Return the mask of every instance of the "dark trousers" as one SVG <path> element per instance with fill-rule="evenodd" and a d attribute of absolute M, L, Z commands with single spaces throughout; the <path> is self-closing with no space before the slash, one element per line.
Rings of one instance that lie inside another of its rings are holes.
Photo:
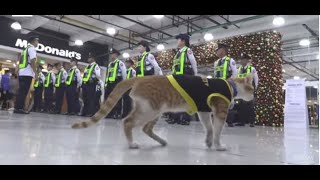
<path fill-rule="evenodd" d="M 33 89 L 35 89 L 34 92 L 34 103 L 33 110 L 36 111 L 40 111 L 42 107 L 42 99 L 43 87 L 44 86 L 40 85 L 37 87 Z"/>
<path fill-rule="evenodd" d="M 180 112 L 182 113 L 169 113 L 169 115 L 170 119 L 171 119 L 178 123 L 189 122 L 191 121 L 191 116 L 184 112 Z"/>
<path fill-rule="evenodd" d="M 101 90 L 97 90 L 99 91 L 96 91 L 95 102 L 95 111 L 97 112 L 100 108 L 100 99 L 102 92 L 101 94 Z"/>
<path fill-rule="evenodd" d="M 79 97 L 79 93 L 77 91 L 77 84 L 75 83 L 70 84 L 72 85 L 66 86 L 67 105 L 68 107 L 68 113 L 78 113 L 80 110 Z"/>
<path fill-rule="evenodd" d="M 64 97 L 65 91 L 65 83 L 61 83 L 60 85 L 61 86 L 56 88 L 56 92 L 55 101 L 56 101 L 55 108 L 55 112 L 60 113 L 61 111 L 61 109 Z"/>
<path fill-rule="evenodd" d="M 83 84 L 82 89 L 83 100 L 84 104 L 83 111 L 83 115 L 94 115 L 96 112 L 95 104 L 96 96 L 96 83 L 92 82 L 93 83 L 89 83 Z"/>
<path fill-rule="evenodd" d="M 123 96 L 123 112 L 122 116 L 123 118 L 125 117 L 129 114 L 132 109 L 132 100 L 129 95 L 130 91 L 130 90 L 126 92 Z"/>
<path fill-rule="evenodd" d="M 26 96 L 27 96 L 30 88 L 31 82 L 33 77 L 29 76 L 19 76 L 19 87 L 18 91 L 17 96 L 15 107 L 15 109 L 20 110 L 22 110 L 24 108 Z"/>
<path fill-rule="evenodd" d="M 52 111 L 53 107 L 52 109 L 53 104 L 52 106 L 53 98 L 53 93 L 54 89 L 53 88 L 53 84 L 49 84 L 49 87 L 45 87 L 44 90 L 44 102 L 45 106 L 44 107 L 44 111 L 48 112 Z"/>
<path fill-rule="evenodd" d="M 239 123 L 243 124 L 248 123 L 253 124 L 255 122 L 255 118 L 254 105 L 253 101 L 248 101 L 250 102 L 244 101 L 240 101 L 239 107 L 238 116 Z"/>
<path fill-rule="evenodd" d="M 122 98 L 121 98 L 114 107 L 107 117 L 111 117 L 115 115 L 121 115 L 122 107 Z M 116 82 L 112 83 L 108 83 L 107 87 L 105 87 L 105 95 L 104 97 L 106 101 L 108 97 L 111 93 L 117 84 L 119 82 Z"/>

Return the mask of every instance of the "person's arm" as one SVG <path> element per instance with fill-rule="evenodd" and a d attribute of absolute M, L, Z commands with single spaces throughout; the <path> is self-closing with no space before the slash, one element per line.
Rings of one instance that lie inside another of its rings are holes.
<path fill-rule="evenodd" d="M 258 74 L 255 68 L 253 66 L 252 68 L 253 78 L 255 85 L 256 90 L 258 87 L 259 77 L 258 79 Z"/>
<path fill-rule="evenodd" d="M 135 77 L 136 77 L 136 72 L 133 68 L 132 70 L 132 76 Z"/>
<path fill-rule="evenodd" d="M 79 88 L 81 86 L 82 82 L 81 74 L 79 69 L 77 69 L 76 68 L 75 73 L 77 80 L 77 88 Z"/>
<path fill-rule="evenodd" d="M 155 72 L 153 73 L 156 75 L 160 75 L 160 73 L 162 73 L 161 69 L 158 64 L 153 55 L 150 53 L 148 56 L 148 60 L 153 67 Z"/>
<path fill-rule="evenodd" d="M 235 60 L 231 58 L 230 61 L 230 65 L 232 73 L 232 77 L 235 77 L 235 79 L 238 75 L 236 64 Z"/>
<path fill-rule="evenodd" d="M 99 66 L 97 65 L 96 65 L 94 70 L 95 72 L 96 78 L 100 80 L 101 78 L 101 71 Z"/>
<path fill-rule="evenodd" d="M 67 70 L 63 70 L 62 79 L 63 77 L 64 82 L 66 82 L 68 75 L 69 74 L 65 71 Z"/>
<path fill-rule="evenodd" d="M 36 51 L 34 47 L 32 47 L 28 49 L 28 54 L 31 62 L 31 66 L 33 70 L 34 75 L 36 80 L 38 80 L 38 78 L 37 73 L 38 75 L 37 66 L 37 62 Z"/>
<path fill-rule="evenodd" d="M 195 59 L 194 55 L 191 49 L 189 48 L 187 52 L 188 59 L 192 67 L 194 74 L 195 75 L 197 75 L 197 63 Z"/>
<path fill-rule="evenodd" d="M 218 60 L 214 62 L 214 65 L 213 76 L 211 77 L 216 78 L 216 71 L 215 70 L 219 60 Z"/>
<path fill-rule="evenodd" d="M 122 61 L 119 62 L 119 67 L 121 71 L 123 81 L 124 80 L 125 80 L 127 75 L 126 72 L 127 72 L 127 68 L 126 67 Z"/>
<path fill-rule="evenodd" d="M 51 76 L 53 84 L 55 83 L 56 79 L 56 75 L 52 72 L 50 72 L 51 74 Z"/>

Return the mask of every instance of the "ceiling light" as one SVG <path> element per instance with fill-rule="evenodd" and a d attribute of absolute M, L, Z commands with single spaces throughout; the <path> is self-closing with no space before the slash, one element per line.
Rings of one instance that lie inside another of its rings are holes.
<path fill-rule="evenodd" d="M 282 88 L 284 91 L 286 89 L 284 85 Z"/>
<path fill-rule="evenodd" d="M 208 75 L 207 78 L 211 79 L 213 77 L 210 75 Z"/>
<path fill-rule="evenodd" d="M 154 18 L 160 19 L 164 17 L 164 15 L 153 15 Z"/>
<path fill-rule="evenodd" d="M 125 58 L 129 58 L 130 57 L 129 53 L 125 53 L 127 52 L 123 53 L 122 57 L 123 56 Z"/>
<path fill-rule="evenodd" d="M 83 45 L 83 41 L 81 40 L 76 40 L 75 43 L 75 45 L 80 46 L 82 46 Z"/>
<path fill-rule="evenodd" d="M 157 50 L 161 51 L 165 49 L 164 45 L 163 44 L 159 44 L 157 47 Z"/>
<path fill-rule="evenodd" d="M 282 72 L 286 72 L 285 69 L 282 69 Z"/>
<path fill-rule="evenodd" d="M 310 41 L 307 39 L 302 39 L 301 41 L 300 39 L 299 45 L 304 46 L 309 46 L 310 45 Z"/>
<path fill-rule="evenodd" d="M 19 22 L 15 22 L 11 24 L 11 28 L 13 28 L 15 30 L 21 30 L 21 26 Z"/>
<path fill-rule="evenodd" d="M 273 24 L 276 26 L 280 26 L 284 24 L 285 22 L 284 18 L 279 16 L 275 17 L 273 20 Z"/>
<path fill-rule="evenodd" d="M 209 41 L 213 40 L 214 37 L 213 36 L 211 33 L 206 33 L 204 36 L 205 41 Z"/>
<path fill-rule="evenodd" d="M 6 60 L 6 62 L 13 62 L 10 60 Z"/>
<path fill-rule="evenodd" d="M 13 64 L 13 67 L 16 67 L 16 64 Z"/>
<path fill-rule="evenodd" d="M 300 79 L 300 77 L 298 76 L 294 76 L 293 79 L 296 80 Z"/>
<path fill-rule="evenodd" d="M 115 35 L 116 34 L 116 30 L 113 28 L 107 28 L 107 31 L 106 32 L 110 35 Z"/>
<path fill-rule="evenodd" d="M 313 86 L 313 88 L 318 89 L 318 86 Z"/>
<path fill-rule="evenodd" d="M 12 17 L 32 17 L 34 15 L 12 15 Z"/>

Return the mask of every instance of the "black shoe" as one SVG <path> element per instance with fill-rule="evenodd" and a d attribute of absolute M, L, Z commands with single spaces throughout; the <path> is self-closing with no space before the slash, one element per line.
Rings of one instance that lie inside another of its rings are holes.
<path fill-rule="evenodd" d="M 235 124 L 235 126 L 244 126 L 246 125 L 242 123 L 239 123 Z"/>
<path fill-rule="evenodd" d="M 253 123 L 252 124 L 251 122 L 250 127 L 255 127 Z"/>
<path fill-rule="evenodd" d="M 231 123 L 228 123 L 228 127 L 233 127 L 235 126 Z"/>
<path fill-rule="evenodd" d="M 71 113 L 67 113 L 67 115 L 74 116 L 72 115 L 76 115 L 76 113 L 72 112 Z"/>
<path fill-rule="evenodd" d="M 172 119 L 168 119 L 165 121 L 169 124 L 173 124 L 177 123 L 176 120 Z"/>
<path fill-rule="evenodd" d="M 22 109 L 18 110 L 15 109 L 14 112 L 16 114 L 28 114 L 30 113 L 26 112 L 23 110 Z"/>
<path fill-rule="evenodd" d="M 190 122 L 188 121 L 182 121 L 177 124 L 184 125 L 190 125 Z"/>

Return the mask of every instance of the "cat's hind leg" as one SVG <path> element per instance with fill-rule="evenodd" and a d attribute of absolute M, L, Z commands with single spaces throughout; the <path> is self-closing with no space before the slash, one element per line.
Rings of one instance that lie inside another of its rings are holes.
<path fill-rule="evenodd" d="M 163 139 L 157 135 L 153 132 L 153 129 L 155 125 L 158 120 L 158 117 L 157 117 L 152 121 L 150 121 L 145 124 L 143 128 L 143 132 L 149 136 L 149 137 L 153 139 L 159 143 L 163 146 L 166 146 L 167 144 L 167 142 Z"/>

